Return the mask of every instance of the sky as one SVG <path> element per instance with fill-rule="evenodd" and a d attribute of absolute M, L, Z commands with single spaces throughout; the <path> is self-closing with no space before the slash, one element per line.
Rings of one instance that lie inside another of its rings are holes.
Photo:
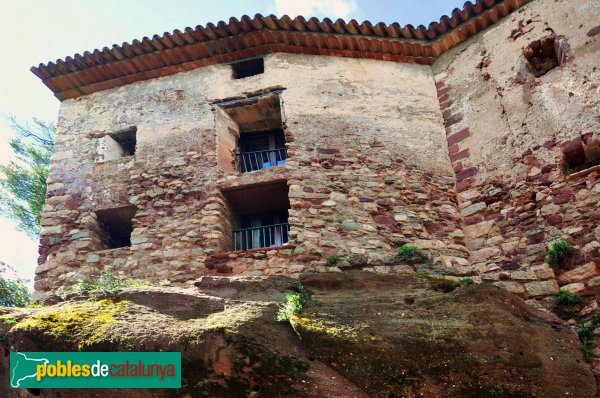
<path fill-rule="evenodd" d="M 28 70 L 31 66 L 99 48 L 173 31 L 228 19 L 233 16 L 239 19 L 243 15 L 268 14 L 310 17 L 364 21 L 406 24 L 426 26 L 457 7 L 462 8 L 463 0 L 430 0 L 426 1 L 404 0 L 261 0 L 255 1 L 233 0 L 99 0 L 0 0 L 0 164 L 6 163 L 12 158 L 8 142 L 13 135 L 6 119 L 13 114 L 22 124 L 36 117 L 46 121 L 56 121 L 60 103 L 44 85 Z M 0 261 L 12 266 L 20 277 L 32 280 L 37 260 L 37 241 L 18 231 L 14 223 L 0 216 Z"/>

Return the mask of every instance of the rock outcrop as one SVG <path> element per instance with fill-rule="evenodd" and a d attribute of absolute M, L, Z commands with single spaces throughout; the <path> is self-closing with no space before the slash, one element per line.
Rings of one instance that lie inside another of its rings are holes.
<path fill-rule="evenodd" d="M 132 288 L 106 294 L 93 300 L 78 296 L 42 309 L 0 310 L 1 318 L 14 317 L 19 321 L 12 326 L 0 321 L 0 332 L 4 337 L 0 359 L 0 397 L 30 397 L 28 390 L 8 390 L 8 351 L 125 351 L 182 351 L 183 387 L 178 390 L 35 390 L 42 397 L 352 397 L 594 397 L 596 389 L 594 378 L 583 360 L 578 338 L 568 325 L 552 315 L 529 306 L 513 294 L 491 285 L 469 287 L 419 274 L 383 275 L 358 271 L 334 274 L 306 274 L 297 279 L 285 277 L 263 278 L 235 278 L 205 277 L 196 281 L 196 288 L 154 287 Z M 286 292 L 301 282 L 312 295 L 301 312 L 288 323 L 278 323 L 274 318 Z"/>

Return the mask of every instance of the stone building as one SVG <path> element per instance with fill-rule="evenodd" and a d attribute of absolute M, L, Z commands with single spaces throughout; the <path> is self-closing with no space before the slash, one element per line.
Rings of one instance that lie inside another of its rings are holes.
<path fill-rule="evenodd" d="M 386 274 L 411 270 L 393 257 L 403 244 L 416 245 L 430 255 L 433 270 L 443 275 L 488 281 L 526 297 L 544 298 L 564 286 L 570 290 L 594 295 L 600 285 L 600 70 L 600 2 L 596 0 L 478 0 L 428 26 L 419 27 L 269 16 L 244 17 L 96 50 L 31 69 L 61 100 L 56 147 L 49 178 L 35 288 L 41 295 L 105 267 L 134 278 L 183 282 L 208 274 L 261 276 L 360 267 Z M 549 244 L 563 238 L 577 249 L 568 268 L 555 271 L 545 262 Z M 326 260 L 333 255 L 345 256 L 340 263 Z"/>

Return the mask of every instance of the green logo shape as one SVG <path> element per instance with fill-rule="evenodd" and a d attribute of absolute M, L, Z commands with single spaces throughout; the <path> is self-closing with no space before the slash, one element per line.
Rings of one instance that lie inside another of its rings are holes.
<path fill-rule="evenodd" d="M 181 388 L 181 352 L 10 352 L 10 388 Z"/>

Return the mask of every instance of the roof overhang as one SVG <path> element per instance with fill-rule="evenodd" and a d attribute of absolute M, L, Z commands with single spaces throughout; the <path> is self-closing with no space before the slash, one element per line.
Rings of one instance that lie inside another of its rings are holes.
<path fill-rule="evenodd" d="M 272 15 L 265 17 L 259 14 L 252 18 L 244 16 L 239 20 L 232 18 L 226 23 L 222 21 L 215 25 L 200 26 L 149 38 L 107 47 L 35 67 L 30 68 L 55 95 L 61 101 L 128 84 L 220 63 L 226 63 L 275 52 L 359 58 L 430 65 L 441 54 L 495 23 L 531 0 L 477 0 L 475 4 L 466 2 L 462 10 L 454 9 L 451 17 L 443 16 L 438 23 L 431 23 L 428 28 L 421 25 L 415 28 L 411 25 L 403 27 L 396 23 L 389 25 L 381 23 L 374 25 L 367 21 L 360 24 L 355 20 L 347 22 L 340 19 L 334 22 L 327 18 L 321 21 L 316 18 L 305 19 L 300 16 L 292 19 L 286 15 L 279 19 Z"/>

